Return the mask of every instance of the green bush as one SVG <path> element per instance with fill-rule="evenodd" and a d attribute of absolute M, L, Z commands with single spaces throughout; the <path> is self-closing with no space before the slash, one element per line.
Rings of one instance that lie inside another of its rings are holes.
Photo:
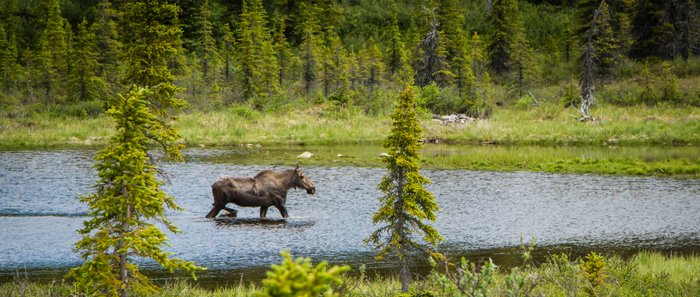
<path fill-rule="evenodd" d="M 259 117 L 260 116 L 260 112 L 252 108 L 248 105 L 241 105 L 237 104 L 232 106 L 229 109 L 231 113 L 238 117 L 251 120 L 251 119 L 255 119 Z"/>
<path fill-rule="evenodd" d="M 263 290 L 256 295 L 260 297 L 268 297 L 321 296 L 327 297 L 334 296 L 340 296 L 338 293 L 334 292 L 334 288 L 342 283 L 341 275 L 351 267 L 347 266 L 334 266 L 327 270 L 328 263 L 324 261 L 314 267 L 309 258 L 297 258 L 297 261 L 292 260 L 290 253 L 285 251 L 281 253 L 283 260 L 281 264 L 277 265 L 272 265 L 271 270 L 267 272 L 267 277 L 263 282 Z"/>

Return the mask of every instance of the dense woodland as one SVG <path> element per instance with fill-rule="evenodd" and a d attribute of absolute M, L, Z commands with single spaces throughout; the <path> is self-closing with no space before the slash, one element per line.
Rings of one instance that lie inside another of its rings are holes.
<path fill-rule="evenodd" d="M 162 64 L 171 71 L 181 99 L 188 101 L 190 108 L 207 110 L 241 102 L 259 110 L 271 110 L 280 105 L 330 103 L 341 106 L 354 106 L 368 113 L 387 112 L 399 90 L 408 82 L 420 87 L 418 104 L 435 113 L 459 112 L 487 117 L 492 109 L 502 105 L 536 104 L 540 96 L 531 90 L 556 85 L 553 97 L 564 105 L 581 105 L 581 100 L 597 92 L 608 92 L 595 98 L 613 104 L 700 104 L 700 89 L 679 85 L 679 80 L 700 75 L 700 0 L 603 0 L 559 1 L 477 0 L 243 0 L 235 1 L 213 0 L 130 1 L 86 0 L 0 0 L 0 109 L 11 116 L 20 105 L 31 111 L 56 110 L 65 115 L 94 115 L 102 113 L 106 100 L 126 91 L 134 81 L 125 64 L 136 65 L 141 57 L 128 54 L 134 38 L 151 34 L 166 34 L 175 54 Z M 129 9 L 157 15 L 158 24 L 166 26 L 157 32 L 139 32 L 152 27 L 128 16 L 138 15 Z"/>

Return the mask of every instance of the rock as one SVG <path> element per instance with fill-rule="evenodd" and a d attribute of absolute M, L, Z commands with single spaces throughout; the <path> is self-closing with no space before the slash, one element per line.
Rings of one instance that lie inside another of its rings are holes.
<path fill-rule="evenodd" d="M 461 125 L 466 124 L 472 122 L 473 122 L 477 119 L 467 116 L 466 114 L 451 114 L 449 115 L 433 115 L 433 121 L 437 123 L 439 123 L 443 125 Z"/>
<path fill-rule="evenodd" d="M 386 153 L 381 153 L 379 156 L 383 158 L 388 157 L 390 157 L 390 155 Z"/>
<path fill-rule="evenodd" d="M 307 151 L 306 151 L 301 154 L 297 156 L 297 158 L 306 159 L 312 158 L 313 154 Z"/>

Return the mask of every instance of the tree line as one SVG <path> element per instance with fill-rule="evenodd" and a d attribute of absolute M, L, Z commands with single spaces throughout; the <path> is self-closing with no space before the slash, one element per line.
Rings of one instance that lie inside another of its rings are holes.
<path fill-rule="evenodd" d="M 400 90 L 406 82 L 422 87 L 432 85 L 449 91 L 454 101 L 436 100 L 425 104 L 434 112 L 469 112 L 478 114 L 491 99 L 493 84 L 510 85 L 519 98 L 533 85 L 583 77 L 586 49 L 590 48 L 591 74 L 600 84 L 615 78 L 617 70 L 624 61 L 655 61 L 694 57 L 700 52 L 698 0 L 621 0 L 537 1 L 499 0 L 477 1 L 453 0 L 238 0 L 173 0 L 167 2 L 177 9 L 177 16 L 165 28 L 174 43 L 173 54 L 164 65 L 173 71 L 175 84 L 184 89 L 177 95 L 195 106 L 213 107 L 234 102 L 252 102 L 257 108 L 271 101 L 290 100 L 294 98 L 327 98 L 343 104 L 355 102 L 380 90 Z M 116 0 L 1 0 L 0 5 L 0 92 L 2 105 L 43 103 L 48 104 L 99 103 L 125 90 L 134 74 L 126 72 L 126 65 L 141 57 L 129 56 L 129 46 L 139 29 L 125 15 L 130 1 Z"/>

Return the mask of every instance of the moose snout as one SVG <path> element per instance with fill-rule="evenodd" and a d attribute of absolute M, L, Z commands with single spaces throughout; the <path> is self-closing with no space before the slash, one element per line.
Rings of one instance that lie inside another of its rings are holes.
<path fill-rule="evenodd" d="M 315 187 L 310 187 L 312 188 L 308 188 L 307 191 L 308 194 L 315 194 L 316 190 Z"/>

